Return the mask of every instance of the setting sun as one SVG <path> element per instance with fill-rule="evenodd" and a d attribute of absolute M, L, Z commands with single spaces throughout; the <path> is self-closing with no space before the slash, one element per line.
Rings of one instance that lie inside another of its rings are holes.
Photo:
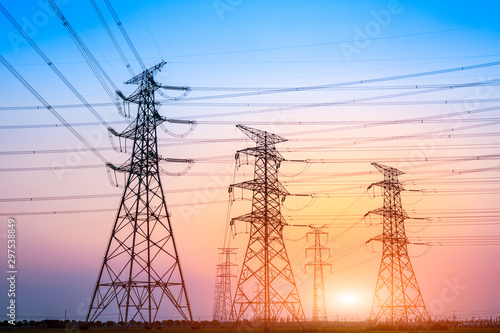
<path fill-rule="evenodd" d="M 341 303 L 345 305 L 353 305 L 357 303 L 358 299 L 358 298 L 356 295 L 352 294 L 343 294 L 339 297 L 340 303 Z"/>
<path fill-rule="evenodd" d="M 343 293 L 345 294 L 341 294 L 338 298 L 339 303 L 345 306 L 352 306 L 357 304 L 359 300 L 358 296 L 354 294 L 350 293 Z"/>
<path fill-rule="evenodd" d="M 156 330 L 160 333 L 263 333 L 267 331 L 315 333 L 386 333 L 407 332 L 500 333 L 500 19 L 500 1 L 431 1 L 385 0 L 332 1 L 200 0 L 195 1 L 111 0 L 0 0 L 0 211 L 0 261 L 4 276 L 0 281 L 1 328 L 17 333 L 42 333 L 57 328 L 56 333 L 118 333 L 118 329 Z"/>

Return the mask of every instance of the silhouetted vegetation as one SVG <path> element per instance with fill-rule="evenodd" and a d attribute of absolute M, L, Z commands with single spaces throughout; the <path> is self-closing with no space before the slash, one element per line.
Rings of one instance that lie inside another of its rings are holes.
<path fill-rule="evenodd" d="M 0 322 L 0 330 L 5 331 L 52 333 L 76 333 L 89 330 L 98 333 L 105 333 L 122 331 L 126 329 L 133 333 L 152 329 L 157 330 L 170 331 L 174 333 L 188 333 L 194 330 L 199 330 L 209 333 L 226 333 L 228 327 L 226 323 L 220 323 L 216 320 L 210 321 L 197 321 L 189 323 L 184 320 L 170 320 L 156 321 L 150 325 L 141 321 L 130 321 L 128 324 L 122 321 L 118 322 L 110 321 L 99 321 L 87 323 L 83 321 L 68 320 L 64 321 L 58 320 L 46 319 L 41 321 L 25 320 L 16 322 L 15 326 L 9 324 L 7 320 Z M 304 323 L 305 330 L 287 327 L 286 323 L 278 324 L 275 330 L 277 332 L 300 332 L 349 333 L 402 331 L 419 333 L 428 332 L 437 332 L 445 330 L 449 330 L 455 333 L 500 333 L 500 318 L 495 320 L 491 319 L 487 320 L 453 321 L 442 320 L 425 325 L 395 326 L 383 323 L 370 327 L 367 322 L 328 322 L 320 324 L 309 322 Z M 255 327 L 249 320 L 243 320 L 233 328 L 233 333 L 262 333 L 261 329 Z"/>

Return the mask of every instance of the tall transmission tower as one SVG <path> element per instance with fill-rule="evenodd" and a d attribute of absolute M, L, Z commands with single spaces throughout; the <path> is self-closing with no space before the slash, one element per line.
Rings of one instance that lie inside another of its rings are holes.
<path fill-rule="evenodd" d="M 236 290 L 230 318 L 234 321 L 235 326 L 245 313 L 266 331 L 280 320 L 284 320 L 286 314 L 299 325 L 304 318 L 304 314 L 283 238 L 283 229 L 286 223 L 281 213 L 281 203 L 289 193 L 278 180 L 278 171 L 280 164 L 284 159 L 276 149 L 275 144 L 285 142 L 284 138 L 264 131 L 251 128 L 241 125 L 236 126 L 256 143 L 256 146 L 238 151 L 237 155 L 246 154 L 255 157 L 255 175 L 253 180 L 231 185 L 230 189 L 237 187 L 248 190 L 253 191 L 252 212 L 232 219 L 231 223 L 238 221 L 250 223 L 250 237 Z"/>
<path fill-rule="evenodd" d="M 377 186 L 382 187 L 384 200 L 383 207 L 368 212 L 381 215 L 383 220 L 383 234 L 373 239 L 382 242 L 382 255 L 370 317 L 370 321 L 374 323 L 381 322 L 397 325 L 427 322 L 429 318 L 419 286 L 409 258 L 407 247 L 408 241 L 405 231 L 404 222 L 408 217 L 402 206 L 400 194 L 404 189 L 397 177 L 405 173 L 397 169 L 376 163 L 372 163 L 384 176 L 384 180 L 373 184 L 368 187 Z"/>
<path fill-rule="evenodd" d="M 213 319 L 218 321 L 221 323 L 227 323 L 229 319 L 232 301 L 232 279 L 237 276 L 231 273 L 231 269 L 237 265 L 232 262 L 232 257 L 236 256 L 236 248 L 219 248 L 220 252 L 220 262 L 217 266 L 217 270 L 215 290 Z"/>
<path fill-rule="evenodd" d="M 314 245 L 306 249 L 306 256 L 309 251 L 313 251 L 314 258 L 312 262 L 306 264 L 306 270 L 308 266 L 312 266 L 314 273 L 313 298 L 313 306 L 312 321 L 327 321 L 326 298 L 324 284 L 324 266 L 329 266 L 331 270 L 331 264 L 327 263 L 323 260 L 323 252 L 327 251 L 330 256 L 330 249 L 321 244 L 321 239 L 325 234 L 328 240 L 328 233 L 323 231 L 324 226 L 316 227 L 311 225 L 310 228 L 313 230 L 307 233 L 307 239 L 310 235 L 314 236 Z"/>
<path fill-rule="evenodd" d="M 118 212 L 93 294 L 86 321 L 93 321 L 105 314 L 117 314 L 117 321 L 129 322 L 133 320 L 145 322 L 149 328 L 159 315 L 164 316 L 178 312 L 185 321 L 192 322 L 191 312 L 173 233 L 159 174 L 159 161 L 164 159 L 158 155 L 156 127 L 167 119 L 160 116 L 157 111 L 158 104 L 155 100 L 155 91 L 160 88 L 183 90 L 186 88 L 163 86 L 154 81 L 154 76 L 167 62 L 163 62 L 143 72 L 124 83 L 140 85 L 133 94 L 127 98 L 121 95 L 125 100 L 139 104 L 137 118 L 118 136 L 133 140 L 133 149 L 130 159 L 119 167 L 108 164 L 113 170 L 128 173 L 126 184 Z"/>

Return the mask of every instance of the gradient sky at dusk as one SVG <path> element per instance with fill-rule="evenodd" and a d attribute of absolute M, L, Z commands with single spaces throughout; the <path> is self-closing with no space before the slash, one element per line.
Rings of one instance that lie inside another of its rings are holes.
<path fill-rule="evenodd" d="M 289 196 L 284 203 L 283 213 L 291 225 L 327 224 L 333 271 L 325 279 L 329 318 L 365 319 L 369 314 L 381 255 L 379 245 L 368 241 L 383 231 L 377 220 L 363 219 L 364 214 L 383 205 L 380 193 L 365 190 L 371 183 L 381 181 L 383 176 L 369 163 L 380 162 L 407 172 L 399 178 L 410 191 L 402 193 L 404 209 L 415 220 L 407 220 L 407 236 L 415 243 L 431 243 L 435 246 L 409 245 L 412 262 L 425 301 L 432 316 L 500 317 L 499 208 L 500 154 L 500 89 L 498 83 L 468 87 L 463 84 L 500 79 L 500 64 L 466 69 L 470 66 L 500 61 L 500 4 L 496 1 L 305 1 L 226 0 L 166 1 L 111 0 L 113 6 L 147 68 L 165 59 L 168 63 L 156 78 L 161 84 L 191 86 L 193 92 L 180 102 L 169 102 L 159 95 L 161 115 L 177 119 L 195 119 L 199 124 L 190 135 L 179 139 L 159 130 L 159 153 L 165 157 L 195 159 L 191 169 L 182 176 L 161 176 L 195 320 L 211 320 L 216 265 L 227 223 L 229 183 L 252 179 L 254 166 L 242 165 L 235 171 L 234 152 L 254 144 L 234 126 L 239 123 L 273 132 L 290 140 L 276 146 L 286 159 L 303 161 L 283 162 L 280 178 L 291 194 L 317 194 L 311 197 Z M 5 268 L 7 218 L 12 217 L 18 222 L 18 314 L 20 319 L 62 318 L 66 310 L 69 318 L 83 321 L 123 190 L 110 184 L 106 167 L 63 126 L 39 126 L 59 123 L 45 108 L 18 108 L 42 105 L 5 67 L 1 66 L 0 145 L 0 267 Z M 120 132 L 126 125 L 46 0 L 1 0 L 2 5 L 26 29 L 38 46 L 91 104 L 104 103 L 95 109 Z M 5 16 L 0 15 L 0 54 L 70 123 L 93 123 L 74 127 L 97 148 L 111 147 L 105 127 L 84 107 L 63 107 L 81 103 L 19 34 Z M 123 94 L 130 94 L 136 87 L 122 84 L 131 77 L 88 1 L 62 0 L 57 2 L 63 14 Z M 307 318 L 312 314 L 312 276 L 303 266 L 313 258 L 305 256 L 307 228 L 289 226 L 284 230 L 291 262 Z M 360 80 L 359 85 L 237 97 L 225 95 L 276 88 L 316 86 Z M 141 69 L 103 3 L 96 1 L 136 74 Z M 234 217 L 249 212 L 251 194 L 237 190 L 231 200 L 230 215 Z M 237 223 L 231 237 L 231 247 L 237 247 L 239 268 L 248 239 L 247 226 Z M 369 83 L 363 81 L 460 67 L 464 70 Z M 101 151 L 107 160 L 119 166 L 128 156 L 110 149 Z M 167 163 L 161 166 L 170 173 L 182 173 L 187 165 Z M 167 124 L 168 130 L 180 134 L 190 129 L 187 125 Z M 0 282 L 1 303 L 7 304 L 5 279 Z M 352 101 L 344 105 L 317 106 L 311 104 Z M 98 212 L 64 213 L 64 211 L 102 210 Z M 74 199 L 70 196 L 108 195 Z M 69 166 L 75 169 L 53 170 L 58 166 Z"/>

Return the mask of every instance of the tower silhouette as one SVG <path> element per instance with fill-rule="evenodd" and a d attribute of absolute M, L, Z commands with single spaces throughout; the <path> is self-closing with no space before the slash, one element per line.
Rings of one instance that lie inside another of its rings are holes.
<path fill-rule="evenodd" d="M 154 81 L 154 76 L 167 62 L 163 62 L 143 72 L 124 83 L 140 85 L 135 92 L 127 98 L 120 94 L 126 101 L 138 104 L 137 118 L 120 134 L 116 133 L 120 137 L 133 140 L 133 147 L 131 156 L 122 166 L 107 165 L 114 170 L 128 173 L 126 184 L 107 248 L 92 297 L 91 303 L 87 316 L 87 321 L 93 321 L 106 313 L 115 316 L 116 320 L 128 323 L 133 320 L 144 322 L 150 327 L 159 315 L 166 316 L 178 312 L 185 321 L 192 322 L 192 317 L 173 233 L 159 174 L 159 161 L 163 159 L 158 155 L 156 127 L 166 120 L 158 114 L 155 99 L 155 91 L 160 88 L 183 90 L 188 88 L 163 86 Z"/>
<path fill-rule="evenodd" d="M 324 284 L 324 266 L 331 266 L 331 264 L 327 263 L 323 260 L 323 251 L 327 251 L 330 255 L 330 249 L 322 245 L 321 244 L 321 237 L 325 235 L 328 237 L 328 233 L 321 231 L 325 226 L 317 227 L 311 225 L 310 228 L 313 230 L 307 233 L 308 239 L 310 235 L 314 236 L 314 245 L 306 249 L 306 256 L 308 251 L 313 251 L 314 258 L 312 262 L 306 264 L 306 270 L 308 266 L 312 266 L 314 271 L 313 286 L 313 304 L 312 321 L 327 321 L 326 298 Z"/>
<path fill-rule="evenodd" d="M 372 163 L 384 176 L 384 180 L 373 184 L 368 187 L 379 186 L 383 189 L 384 207 L 368 212 L 381 215 L 383 220 L 383 234 L 373 239 L 382 242 L 382 258 L 379 270 L 370 316 L 371 323 L 384 322 L 397 325 L 426 322 L 429 318 L 410 260 L 407 248 L 408 240 L 406 236 L 404 222 L 408 217 L 402 206 L 400 193 L 404 190 L 397 177 L 405 173 L 394 168 L 376 163 Z"/>
<path fill-rule="evenodd" d="M 229 319 L 232 301 L 232 285 L 231 281 L 235 276 L 231 271 L 233 267 L 238 266 L 232 262 L 232 257 L 236 255 L 236 248 L 220 248 L 220 262 L 217 266 L 217 271 L 215 289 L 214 305 L 213 314 L 213 319 L 218 321 L 221 323 L 227 323 Z"/>
<path fill-rule="evenodd" d="M 240 125 L 236 126 L 256 143 L 256 146 L 238 151 L 237 155 L 246 154 L 255 157 L 255 179 L 231 185 L 230 189 L 237 187 L 248 190 L 253 191 L 252 212 L 232 219 L 231 223 L 238 221 L 250 223 L 250 238 L 242 266 L 231 312 L 231 318 L 236 324 L 245 313 L 266 331 L 279 321 L 285 319 L 285 314 L 298 323 L 304 318 L 304 314 L 283 238 L 283 228 L 286 224 L 281 212 L 281 203 L 289 193 L 278 180 L 278 171 L 280 164 L 284 159 L 276 149 L 275 144 L 287 141 L 283 137 L 263 131 Z"/>

